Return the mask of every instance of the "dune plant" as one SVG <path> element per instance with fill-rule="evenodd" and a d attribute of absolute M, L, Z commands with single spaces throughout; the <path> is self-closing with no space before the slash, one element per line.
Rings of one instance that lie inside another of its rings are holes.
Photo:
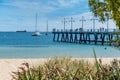
<path fill-rule="evenodd" d="M 109 64 L 102 64 L 102 60 L 100 59 L 98 60 L 96 56 L 95 50 L 93 50 L 94 52 L 95 59 L 95 63 L 93 64 L 83 60 L 74 60 L 71 58 L 55 58 L 48 60 L 49 61 L 42 65 L 40 65 L 37 67 L 30 67 L 28 63 L 24 63 L 21 65 L 25 65 L 23 67 L 19 67 L 19 70 L 16 72 L 12 72 L 12 74 L 13 80 L 120 80 L 120 61 L 115 59 Z"/>

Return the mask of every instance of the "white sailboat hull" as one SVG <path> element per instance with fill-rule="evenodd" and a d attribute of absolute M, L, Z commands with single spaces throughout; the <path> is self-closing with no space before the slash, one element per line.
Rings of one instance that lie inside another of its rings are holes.
<path fill-rule="evenodd" d="M 40 32 L 36 32 L 31 35 L 33 36 L 40 36 L 41 35 Z"/>

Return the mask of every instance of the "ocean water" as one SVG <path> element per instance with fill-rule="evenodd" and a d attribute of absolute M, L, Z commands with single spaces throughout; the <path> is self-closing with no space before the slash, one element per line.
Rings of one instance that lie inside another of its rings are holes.
<path fill-rule="evenodd" d="M 41 36 L 31 36 L 32 34 L 32 32 L 0 32 L 0 58 L 42 58 L 59 57 L 66 57 L 83 58 L 93 58 L 93 49 L 95 49 L 97 57 L 102 58 L 115 58 L 120 57 L 120 50 L 114 47 L 105 45 L 98 45 L 82 44 L 65 43 L 57 42 L 53 42 L 53 37 L 52 33 L 50 33 L 46 36 L 44 32 L 43 32 Z"/>

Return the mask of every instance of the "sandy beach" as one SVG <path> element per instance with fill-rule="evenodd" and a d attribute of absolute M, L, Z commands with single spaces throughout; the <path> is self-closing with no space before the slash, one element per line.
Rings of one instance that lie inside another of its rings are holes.
<path fill-rule="evenodd" d="M 18 67 L 23 66 L 21 64 L 25 62 L 29 63 L 31 67 L 32 66 L 36 66 L 40 64 L 44 64 L 48 59 L 44 58 L 39 58 L 41 59 L 0 59 L 0 80 L 11 80 L 12 79 L 11 74 L 12 71 L 17 71 L 18 69 Z M 104 65 L 105 64 L 109 64 L 113 59 L 114 58 L 101 58 Z M 92 63 L 94 63 L 94 58 L 81 58 L 83 59 L 79 58 L 75 58 L 75 59 L 79 60 L 83 60 L 88 61 Z M 120 58 L 116 58 L 119 59 L 120 61 Z M 74 58 L 72 59 L 74 60 Z"/>
<path fill-rule="evenodd" d="M 12 79 L 11 74 L 12 71 L 17 71 L 18 69 L 18 67 L 23 66 L 21 64 L 25 62 L 29 63 L 31 67 L 32 66 L 35 66 L 41 64 L 42 64 L 46 61 L 48 60 L 46 59 L 0 59 L 0 80 L 11 80 Z"/>

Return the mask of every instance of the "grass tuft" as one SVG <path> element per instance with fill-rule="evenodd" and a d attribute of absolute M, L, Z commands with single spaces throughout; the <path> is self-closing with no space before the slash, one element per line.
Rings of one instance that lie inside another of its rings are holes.
<path fill-rule="evenodd" d="M 19 67 L 19 70 L 16 72 L 12 72 L 13 76 L 12 74 L 13 80 L 120 80 L 120 61 L 119 61 L 115 59 L 109 64 L 104 65 L 103 66 L 102 61 L 101 59 L 97 60 L 97 57 L 95 53 L 95 50 L 93 49 L 94 54 L 95 58 L 95 64 L 92 64 L 86 61 L 82 60 L 74 60 L 70 58 L 56 58 L 48 60 L 45 64 L 41 65 L 40 65 L 37 67 L 30 67 L 28 63 L 24 63 L 22 64 L 26 67 Z"/>

